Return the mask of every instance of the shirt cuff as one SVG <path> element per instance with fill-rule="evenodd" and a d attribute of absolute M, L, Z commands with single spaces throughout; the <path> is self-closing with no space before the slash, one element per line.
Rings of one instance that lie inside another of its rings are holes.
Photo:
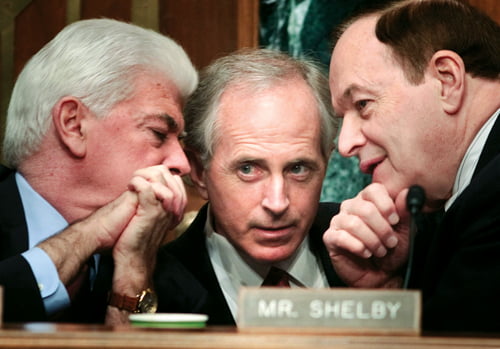
<path fill-rule="evenodd" d="M 31 249 L 21 254 L 28 262 L 34 275 L 42 298 L 44 303 L 45 309 L 48 315 L 54 314 L 70 305 L 70 300 L 64 284 L 60 281 L 58 273 L 52 261 L 45 251 L 37 247 Z"/>

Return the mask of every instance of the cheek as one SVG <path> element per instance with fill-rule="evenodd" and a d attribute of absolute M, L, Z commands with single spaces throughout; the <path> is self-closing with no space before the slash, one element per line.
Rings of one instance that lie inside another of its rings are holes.
<path fill-rule="evenodd" d="M 248 226 L 248 222 L 252 219 L 255 208 L 259 206 L 259 202 L 255 198 L 255 194 L 251 192 L 228 190 L 217 190 L 217 188 L 209 187 L 208 198 L 213 211 L 216 212 L 219 217 L 219 221 L 226 226 L 227 230 L 232 231 L 237 231 L 241 232 L 246 230 Z"/>
<path fill-rule="evenodd" d="M 291 205 L 293 207 L 302 208 L 300 210 L 309 209 L 318 203 L 320 196 L 323 183 L 324 175 L 322 172 L 310 180 L 312 181 L 305 183 L 299 183 L 292 181 L 289 182 L 288 187 L 288 195 L 290 199 Z"/>
<path fill-rule="evenodd" d="M 217 213 L 221 222 L 231 223 L 234 226 L 242 226 L 247 218 L 248 220 L 250 208 L 253 205 L 255 194 L 250 191 L 246 190 L 245 186 L 235 185 L 233 181 L 225 175 L 216 173 L 205 178 L 205 184 L 207 189 L 208 199 L 212 207 L 213 211 Z"/>

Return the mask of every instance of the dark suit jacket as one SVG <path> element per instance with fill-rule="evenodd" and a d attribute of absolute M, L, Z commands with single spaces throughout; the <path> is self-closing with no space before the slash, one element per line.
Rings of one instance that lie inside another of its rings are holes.
<path fill-rule="evenodd" d="M 428 330 L 463 331 L 492 331 L 500 333 L 500 120 L 498 118 L 489 136 L 470 184 L 457 199 L 445 214 L 437 230 L 428 230 L 417 236 L 416 269 L 412 286 L 423 290 L 423 328 Z"/>
<path fill-rule="evenodd" d="M 236 325 L 219 284 L 208 254 L 204 230 L 207 214 L 207 206 L 204 206 L 188 229 L 177 239 L 163 247 L 159 254 L 155 281 L 155 285 L 159 298 L 159 312 L 176 312 L 203 313 L 209 315 L 208 323 L 214 325 Z M 333 269 L 330 259 L 322 241 L 322 236 L 328 227 L 332 216 L 337 213 L 339 208 L 338 204 L 323 204 L 319 205 L 319 211 L 309 233 L 310 244 L 311 248 L 321 261 L 330 285 L 339 287 L 345 285 L 337 276 Z"/>
<path fill-rule="evenodd" d="M 18 189 L 15 180 L 13 171 L 0 165 L 0 283 L 4 288 L 4 318 L 5 322 L 52 321 L 56 320 L 78 322 L 103 322 L 105 313 L 107 292 L 110 287 L 112 272 L 112 263 L 110 257 L 103 257 L 99 266 L 99 272 L 95 282 L 94 292 L 62 316 L 56 319 L 47 317 L 35 278 L 27 261 L 20 254 L 28 249 L 28 234 L 24 212 Z"/>

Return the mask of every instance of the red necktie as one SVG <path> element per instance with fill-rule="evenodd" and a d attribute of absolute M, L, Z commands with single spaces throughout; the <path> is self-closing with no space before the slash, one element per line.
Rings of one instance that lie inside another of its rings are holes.
<path fill-rule="evenodd" d="M 289 278 L 290 278 L 289 274 L 281 269 L 277 268 L 273 266 L 269 271 L 261 286 L 278 287 L 290 287 Z"/>

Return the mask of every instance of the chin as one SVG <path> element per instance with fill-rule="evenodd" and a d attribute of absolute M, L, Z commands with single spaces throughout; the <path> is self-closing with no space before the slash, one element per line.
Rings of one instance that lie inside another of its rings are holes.
<path fill-rule="evenodd" d="M 290 248 L 277 247 L 273 248 L 265 247 L 259 247 L 262 249 L 262 253 L 256 254 L 250 254 L 251 258 L 260 263 L 265 264 L 271 264 L 280 262 L 287 259 L 292 256 L 295 250 L 291 250 Z"/>

